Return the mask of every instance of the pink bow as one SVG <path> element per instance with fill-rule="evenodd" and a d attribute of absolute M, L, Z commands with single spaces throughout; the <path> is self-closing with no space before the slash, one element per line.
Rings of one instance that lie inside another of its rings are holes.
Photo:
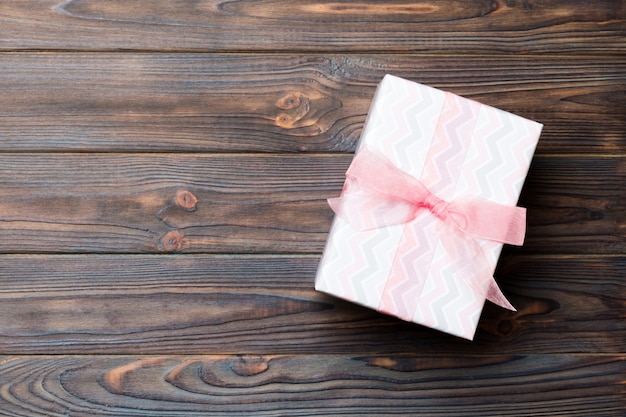
<path fill-rule="evenodd" d="M 364 147 L 356 155 L 346 174 L 348 181 L 341 197 L 329 199 L 328 202 L 335 213 L 348 222 L 357 230 L 366 230 L 410 222 L 416 217 L 421 210 L 427 209 L 440 220 L 437 229 L 445 249 L 452 254 L 466 260 L 464 269 L 459 272 L 464 281 L 476 291 L 485 290 L 485 297 L 496 304 L 511 310 L 516 311 L 501 292 L 489 270 L 489 265 L 476 238 L 517 245 L 521 245 L 524 241 L 526 212 L 524 208 L 503 205 L 475 197 L 469 196 L 456 199 L 450 202 L 440 199 L 429 191 L 427 187 L 414 177 L 402 171 L 384 157 Z"/>

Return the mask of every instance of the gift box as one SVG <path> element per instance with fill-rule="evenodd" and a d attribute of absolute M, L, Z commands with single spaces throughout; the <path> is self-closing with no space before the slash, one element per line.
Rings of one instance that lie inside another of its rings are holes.
<path fill-rule="evenodd" d="M 541 124 L 460 96 L 386 74 L 377 88 L 341 196 L 328 200 L 336 214 L 317 273 L 315 286 L 318 290 L 391 315 L 467 339 L 473 339 L 484 303 L 488 299 L 506 308 L 513 309 L 496 285 L 493 275 L 503 244 L 522 244 L 525 230 L 525 209 L 516 206 L 542 128 Z"/>

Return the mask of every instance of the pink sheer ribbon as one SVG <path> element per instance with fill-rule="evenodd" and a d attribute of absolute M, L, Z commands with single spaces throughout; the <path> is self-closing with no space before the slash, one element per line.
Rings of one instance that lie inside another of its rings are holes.
<path fill-rule="evenodd" d="M 474 290 L 484 294 L 487 299 L 505 308 L 516 311 L 504 296 L 495 282 L 484 254 L 476 239 L 484 239 L 509 244 L 520 245 L 524 242 L 526 209 L 520 207 L 508 206 L 470 196 L 459 198 L 449 202 L 439 198 L 429 191 L 427 187 L 417 179 L 402 171 L 384 157 L 364 147 L 356 155 L 346 174 L 348 180 L 342 196 L 327 200 L 335 213 L 348 222 L 357 230 L 367 230 L 409 222 L 415 218 L 421 210 L 428 210 L 439 219 L 437 229 L 444 248 L 452 257 L 463 259 L 463 266 L 459 272 L 463 280 Z"/>

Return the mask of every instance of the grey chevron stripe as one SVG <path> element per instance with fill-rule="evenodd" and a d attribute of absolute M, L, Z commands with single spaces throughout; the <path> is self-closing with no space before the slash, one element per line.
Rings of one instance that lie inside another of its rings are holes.
<path fill-rule="evenodd" d="M 391 234 L 387 228 L 382 228 L 376 230 L 379 232 L 371 239 L 363 243 L 363 253 L 368 263 L 366 267 L 357 273 L 352 279 L 354 290 L 359 300 L 366 300 L 368 299 L 366 290 L 367 286 L 366 282 L 381 268 L 377 260 L 376 248 L 379 246 L 384 244 L 387 238 L 391 237 Z"/>
<path fill-rule="evenodd" d="M 438 299 L 432 306 L 433 313 L 437 319 L 439 325 L 446 329 L 450 329 L 451 326 L 446 317 L 444 308 L 448 304 L 452 302 L 460 296 L 460 292 L 455 279 L 446 279 L 446 283 L 448 283 L 448 293 L 444 296 Z M 454 267 L 450 266 L 441 273 L 446 277 L 452 276 Z"/>
<path fill-rule="evenodd" d="M 501 155 L 498 142 L 504 141 L 507 135 L 510 134 L 513 129 L 512 123 L 509 117 L 500 117 L 500 120 L 503 121 L 503 125 L 485 140 L 490 143 L 490 149 L 492 149 L 491 157 L 492 157 L 488 164 L 486 164 L 477 170 L 475 176 L 480 185 L 481 190 L 488 191 L 489 195 L 483 195 L 484 198 L 492 198 L 494 194 L 493 190 L 488 180 L 488 175 L 499 167 L 504 164 L 504 160 Z"/>

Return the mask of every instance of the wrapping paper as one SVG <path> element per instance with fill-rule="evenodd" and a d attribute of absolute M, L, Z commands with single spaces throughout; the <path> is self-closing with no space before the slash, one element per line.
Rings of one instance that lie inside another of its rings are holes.
<path fill-rule="evenodd" d="M 315 286 L 318 290 L 391 315 L 467 339 L 473 339 L 486 298 L 495 299 L 492 276 L 502 248 L 502 242 L 462 235 L 454 249 L 449 243 L 451 234 L 463 234 L 442 226 L 440 213 L 417 206 L 413 217 L 402 223 L 362 230 L 342 216 L 335 217 L 318 271 Z M 476 198 L 506 206 L 516 206 L 542 128 L 540 124 L 492 107 L 446 92 L 387 74 L 379 85 L 372 102 L 356 154 L 364 150 L 379 155 L 399 169 L 421 183 L 438 199 L 447 202 L 468 198 Z M 472 282 L 465 278 L 468 268 L 478 268 L 468 261 L 468 247 L 480 252 L 481 271 L 474 271 L 478 278 Z M 347 179 L 342 195 L 353 192 L 359 186 Z M 492 281 L 481 278 L 485 273 Z"/>

